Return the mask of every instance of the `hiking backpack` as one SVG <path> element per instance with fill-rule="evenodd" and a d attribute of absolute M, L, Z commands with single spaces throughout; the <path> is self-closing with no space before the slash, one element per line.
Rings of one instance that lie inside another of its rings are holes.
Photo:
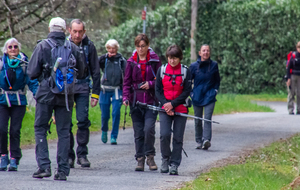
<path fill-rule="evenodd" d="M 181 86 L 183 85 L 185 79 L 186 79 L 188 67 L 182 64 L 181 65 L 181 74 L 177 75 L 179 74 L 175 75 L 166 73 L 165 74 L 166 68 L 168 64 L 166 64 L 161 66 L 160 75 L 160 76 L 163 81 L 165 75 L 170 76 L 172 79 L 174 75 L 175 76 L 180 76 L 182 77 L 182 81 Z M 185 101 L 185 102 L 184 106 L 189 107 L 191 107 L 191 100 L 188 96 Z"/>
<path fill-rule="evenodd" d="M 187 66 L 183 65 L 182 63 L 181 66 L 181 74 L 179 75 L 174 75 L 177 76 L 182 76 L 182 82 L 181 86 L 182 86 L 187 74 L 187 70 L 188 70 Z M 167 65 L 168 64 L 162 65 L 161 67 L 160 76 L 163 80 L 165 75 L 173 77 L 172 76 L 172 74 L 169 74 L 165 73 Z"/>
<path fill-rule="evenodd" d="M 70 41 L 66 39 L 63 45 L 60 46 L 50 39 L 46 39 L 45 41 L 50 45 L 51 49 L 51 64 L 52 68 L 51 70 L 51 74 L 49 78 L 50 90 L 55 94 L 63 94 L 65 95 L 66 107 L 69 112 L 68 99 L 68 95 L 70 94 L 74 94 L 74 87 L 77 73 L 75 68 L 76 64 L 76 60 L 73 54 L 72 53 L 71 43 Z M 55 72 L 55 68 L 57 68 L 56 70 Z"/>

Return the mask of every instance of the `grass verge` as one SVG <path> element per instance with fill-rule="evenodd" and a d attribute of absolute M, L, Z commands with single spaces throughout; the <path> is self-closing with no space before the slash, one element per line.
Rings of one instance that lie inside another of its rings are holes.
<path fill-rule="evenodd" d="M 265 100 L 264 98 L 268 97 L 268 94 L 258 95 L 246 95 L 224 94 L 219 94 L 217 97 L 218 100 L 215 107 L 214 115 L 223 114 L 227 114 L 239 112 L 272 112 L 273 110 L 266 106 L 259 106 L 250 102 L 254 99 Z M 34 121 L 35 109 L 31 107 L 32 108 L 28 108 L 24 118 L 22 127 L 21 132 L 21 145 L 35 144 L 34 133 Z M 89 117 L 91 124 L 90 131 L 92 132 L 101 131 L 101 113 L 99 105 L 95 107 L 89 109 Z M 57 135 L 55 125 L 52 124 L 51 129 L 52 133 L 48 135 L 48 139 L 57 139 Z M 74 126 L 73 129 L 73 134 L 76 134 L 77 127 L 76 124 L 77 123 L 76 119 L 75 108 L 74 110 L 72 120 Z M 125 108 L 126 107 L 122 106 L 121 110 L 120 127 L 122 129 L 124 122 L 124 118 Z M 126 127 L 132 126 L 132 122 L 129 116 L 129 107 L 127 111 L 126 123 Z M 276 100 L 282 96 L 280 95 L 270 95 L 271 98 L 266 99 L 270 101 L 272 100 Z M 193 115 L 195 113 L 191 107 L 189 110 L 189 114 Z M 112 122 L 112 118 L 109 121 L 109 127 L 111 130 Z"/>
<path fill-rule="evenodd" d="M 299 166 L 300 151 L 299 147 L 300 141 L 300 135 L 298 134 L 288 139 L 273 143 L 269 146 L 256 151 L 250 156 L 246 156 L 242 159 L 241 164 L 229 165 L 224 167 L 211 169 L 208 173 L 201 174 L 197 179 L 192 182 L 187 184 L 188 185 L 180 190 L 209 190 L 222 189 L 239 190 L 241 189 L 246 190 L 261 189 L 259 190 L 282 189 L 299 189 L 296 183 L 290 185 L 294 178 L 299 177 Z"/>

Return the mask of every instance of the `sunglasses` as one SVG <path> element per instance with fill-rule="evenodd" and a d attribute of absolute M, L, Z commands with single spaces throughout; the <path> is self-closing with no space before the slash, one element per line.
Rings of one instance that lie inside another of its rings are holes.
<path fill-rule="evenodd" d="M 13 49 L 11 48 L 18 49 L 18 45 L 13 45 L 15 46 L 10 45 L 9 47 L 8 45 L 8 49 Z"/>

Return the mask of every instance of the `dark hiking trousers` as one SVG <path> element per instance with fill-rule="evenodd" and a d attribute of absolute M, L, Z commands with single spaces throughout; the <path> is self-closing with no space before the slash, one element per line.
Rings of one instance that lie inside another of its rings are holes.
<path fill-rule="evenodd" d="M 79 94 L 74 94 L 74 98 L 76 105 L 76 118 L 78 122 L 77 125 L 78 127 L 76 135 L 77 144 L 78 144 L 76 151 L 77 157 L 79 158 L 83 157 L 85 158 L 88 153 L 88 149 L 87 145 L 89 141 L 89 135 L 90 133 L 89 128 L 91 124 L 90 120 L 88 119 L 89 105 L 89 94 L 87 93 L 83 93 Z M 73 124 L 71 122 L 70 129 L 70 142 L 69 157 L 73 160 L 75 160 L 75 153 L 73 149 L 74 145 L 74 137 L 72 132 L 72 128 Z"/>
<path fill-rule="evenodd" d="M 144 157 L 150 155 L 155 155 L 155 149 L 154 145 L 155 141 L 155 124 L 157 117 L 157 112 L 147 109 L 141 108 L 137 106 L 133 108 L 131 108 L 131 115 L 133 124 L 135 143 L 136 154 L 135 157 L 137 158 Z"/>
<path fill-rule="evenodd" d="M 207 140 L 211 141 L 212 135 L 212 123 L 204 120 L 204 127 L 202 127 L 202 123 L 203 121 L 198 119 L 195 119 L 195 138 L 197 143 L 201 143 L 206 140 Z M 210 120 L 211 120 L 212 116 L 214 110 L 215 102 L 214 102 L 204 106 L 193 106 L 194 110 L 194 114 L 195 116 L 203 118 L 203 107 L 204 109 L 204 118 Z"/>
<path fill-rule="evenodd" d="M 173 115 L 175 116 L 170 116 L 163 112 L 159 112 L 160 128 L 160 140 L 161 154 L 163 159 L 169 159 L 170 164 L 178 166 L 180 165 L 182 157 L 182 153 L 183 141 L 184 133 L 187 119 L 188 118 L 179 116 Z M 172 148 L 173 146 L 172 152 L 170 147 L 172 131 L 173 131 L 173 135 Z M 172 129 L 172 123 L 173 125 L 173 130 Z"/>
<path fill-rule="evenodd" d="M 0 105 L 0 154 L 8 154 L 8 122 L 10 117 L 10 126 L 9 131 L 10 139 L 10 157 L 16 159 L 18 164 L 20 159 L 22 155 L 20 147 L 20 131 L 22 124 L 23 119 L 26 111 L 26 106 L 24 105 L 25 106 L 12 105 L 12 107 L 8 107 L 7 105 Z"/>
<path fill-rule="evenodd" d="M 38 165 L 39 169 L 45 169 L 50 168 L 50 164 L 51 162 L 49 158 L 49 153 L 47 139 L 48 123 L 51 117 L 54 109 L 54 111 L 56 122 L 56 128 L 58 137 L 57 150 L 57 156 L 58 172 L 64 172 L 67 176 L 70 170 L 68 162 L 68 152 L 70 145 L 70 133 L 69 133 L 71 121 L 72 112 L 70 111 L 68 112 L 65 106 L 56 106 L 37 103 L 36 107 L 35 120 L 34 128 L 35 128 L 36 152 L 36 158 Z"/>

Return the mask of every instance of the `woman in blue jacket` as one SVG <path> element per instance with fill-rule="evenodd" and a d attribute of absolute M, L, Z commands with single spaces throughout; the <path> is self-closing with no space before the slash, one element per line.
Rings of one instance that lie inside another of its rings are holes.
<path fill-rule="evenodd" d="M 218 64 L 210 59 L 210 49 L 209 45 L 201 45 L 201 48 L 199 52 L 199 56 L 197 61 L 191 64 L 190 69 L 192 76 L 192 80 L 194 80 L 194 87 L 191 94 L 195 116 L 203 117 L 203 107 L 204 109 L 204 118 L 210 120 L 211 120 L 216 100 L 216 96 L 220 85 L 220 77 L 219 73 Z M 195 120 L 195 137 L 197 145 L 196 148 L 199 149 L 203 149 L 207 150 L 211 145 L 210 141 L 212 137 L 212 126 L 211 122 L 204 121 L 204 129 L 202 126 L 202 120 Z"/>
<path fill-rule="evenodd" d="M 17 171 L 17 167 L 20 159 L 22 155 L 20 147 L 20 130 L 22 125 L 22 121 L 26 111 L 27 100 L 26 97 L 26 90 L 25 86 L 27 85 L 34 95 L 38 87 L 38 80 L 30 81 L 27 75 L 27 65 L 28 59 L 26 55 L 21 52 L 20 53 L 21 45 L 15 38 L 11 38 L 7 40 L 2 50 L 4 54 L 0 61 L 0 130 L 0 152 L 1 158 L 0 171 L 6 171 L 9 164 L 8 171 Z M 10 118 L 10 126 L 9 130 L 10 142 L 10 160 L 8 157 L 8 122 Z"/>

